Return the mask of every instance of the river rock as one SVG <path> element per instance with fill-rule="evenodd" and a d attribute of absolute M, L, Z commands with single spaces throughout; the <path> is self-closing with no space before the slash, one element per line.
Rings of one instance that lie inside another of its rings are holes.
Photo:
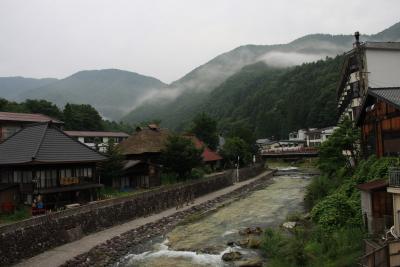
<path fill-rule="evenodd" d="M 295 222 L 286 222 L 282 224 L 282 228 L 283 227 L 287 229 L 292 229 L 298 224 Z"/>
<path fill-rule="evenodd" d="M 247 227 L 247 228 L 239 230 L 239 234 L 242 235 L 249 235 L 253 234 L 254 235 L 258 235 L 262 234 L 263 231 L 262 230 L 260 227 Z"/>
<path fill-rule="evenodd" d="M 234 251 L 236 252 L 228 252 L 223 254 L 222 256 L 222 260 L 227 261 L 234 261 L 238 260 L 242 258 L 242 254 L 240 252 Z"/>
<path fill-rule="evenodd" d="M 262 259 L 258 258 L 253 258 L 255 259 L 250 259 L 241 261 L 237 261 L 235 264 L 235 266 L 240 267 L 261 267 L 263 266 L 263 262 Z"/>

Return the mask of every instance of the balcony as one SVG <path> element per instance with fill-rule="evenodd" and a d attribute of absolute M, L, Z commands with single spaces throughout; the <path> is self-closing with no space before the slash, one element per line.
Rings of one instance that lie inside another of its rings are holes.
<path fill-rule="evenodd" d="M 400 168 L 398 167 L 393 167 L 389 168 L 389 186 L 392 187 L 396 187 L 400 188 Z"/>

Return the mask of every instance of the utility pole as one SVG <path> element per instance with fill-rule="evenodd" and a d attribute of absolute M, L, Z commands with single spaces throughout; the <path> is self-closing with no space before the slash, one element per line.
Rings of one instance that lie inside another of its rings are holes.
<path fill-rule="evenodd" d="M 238 156 L 237 159 L 237 165 L 236 163 L 237 167 L 236 178 L 236 182 L 239 182 L 239 168 L 240 156 Z"/>

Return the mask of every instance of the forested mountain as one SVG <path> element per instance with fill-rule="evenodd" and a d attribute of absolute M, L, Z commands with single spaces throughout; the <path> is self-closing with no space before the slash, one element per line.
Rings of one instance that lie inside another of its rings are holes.
<path fill-rule="evenodd" d="M 240 70 L 244 66 L 261 61 L 272 67 L 283 68 L 290 66 L 299 65 L 304 62 L 312 62 L 327 56 L 333 57 L 351 49 L 355 38 L 351 35 L 312 34 L 299 38 L 288 44 L 276 45 L 248 45 L 239 47 L 231 51 L 216 57 L 207 63 L 197 68 L 189 73 L 181 79 L 171 84 L 167 90 L 171 91 L 172 98 L 164 95 L 158 98 L 154 98 L 133 110 L 130 114 L 127 115 L 122 119 L 127 122 L 134 123 L 155 119 L 161 120 L 164 126 L 175 129 L 180 129 L 185 122 L 190 120 L 200 108 L 199 108 L 213 90 L 223 83 L 226 79 Z M 393 41 L 400 38 L 400 25 L 399 23 L 377 34 L 368 36 L 363 34 L 361 37 L 362 41 L 370 40 L 373 41 Z M 230 103 L 221 103 L 221 109 L 224 105 Z"/>
<path fill-rule="evenodd" d="M 67 103 L 86 104 L 93 105 L 105 118 L 117 119 L 131 110 L 140 102 L 142 98 L 156 90 L 163 89 L 166 85 L 157 79 L 131 72 L 114 69 L 106 69 L 104 70 L 99 70 L 81 71 L 66 78 L 50 84 L 27 91 L 18 96 L 17 100 L 34 99 L 44 99 L 53 102 L 61 107 Z"/>
<path fill-rule="evenodd" d="M 302 65 L 285 69 L 272 68 L 261 62 L 246 67 L 231 77 L 220 86 L 215 89 L 200 106 L 198 111 L 206 112 L 218 119 L 221 130 L 226 130 L 239 126 L 249 128 L 256 137 L 265 137 L 273 136 L 287 139 L 287 133 L 300 128 L 311 127 L 322 127 L 336 124 L 336 89 L 343 57 L 334 57 L 312 63 L 306 63 Z"/>
<path fill-rule="evenodd" d="M 21 94 L 32 89 L 48 85 L 52 83 L 57 81 L 57 79 L 49 78 L 39 79 L 19 77 L 0 77 L 0 97 L 2 97 L 10 100 L 14 100 Z"/>

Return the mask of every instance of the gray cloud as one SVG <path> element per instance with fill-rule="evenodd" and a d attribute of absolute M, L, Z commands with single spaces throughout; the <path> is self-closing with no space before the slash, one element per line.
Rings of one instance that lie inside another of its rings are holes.
<path fill-rule="evenodd" d="M 83 69 L 119 68 L 153 76 L 167 82 L 178 79 L 186 73 L 219 54 L 248 43 L 263 44 L 286 43 L 305 34 L 322 32 L 336 34 L 351 33 L 356 29 L 364 33 L 374 33 L 398 21 L 399 0 L 376 1 L 372 0 L 301 0 L 297 1 L 289 0 L 276 1 L 266 0 L 218 0 L 189 1 L 183 0 L 151 0 L 147 1 L 135 0 L 0 0 L 0 76 L 56 77 L 61 78 Z"/>

